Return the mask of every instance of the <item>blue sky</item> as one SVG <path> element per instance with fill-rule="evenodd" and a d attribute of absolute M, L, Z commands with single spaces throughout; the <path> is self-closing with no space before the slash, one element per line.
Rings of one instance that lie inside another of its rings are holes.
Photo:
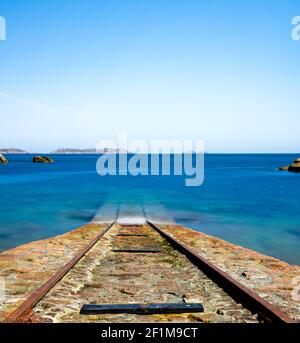
<path fill-rule="evenodd" d="M 0 41 L 0 120 L 1 126 L 0 147 L 18 147 L 33 151 L 49 151 L 59 147 L 95 147 L 99 139 L 114 138 L 119 131 L 127 131 L 130 138 L 204 139 L 206 150 L 210 152 L 299 152 L 300 104 L 300 41 L 291 40 L 292 18 L 300 14 L 300 4 L 298 0 L 257 1 L 221 0 L 200 1 L 130 0 L 117 1 L 91 0 L 0 0 L 0 16 L 6 17 L 7 41 Z"/>

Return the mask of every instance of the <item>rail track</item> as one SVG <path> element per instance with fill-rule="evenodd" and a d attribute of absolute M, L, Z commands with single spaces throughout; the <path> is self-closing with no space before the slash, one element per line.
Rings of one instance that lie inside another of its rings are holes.
<path fill-rule="evenodd" d="M 36 315 L 43 321 L 63 322 L 82 321 L 153 321 L 170 320 L 201 321 L 208 322 L 212 321 L 286 323 L 295 322 L 271 304 L 205 259 L 196 251 L 181 242 L 165 231 L 162 226 L 149 221 L 144 215 L 145 223 L 124 223 L 118 220 L 108 224 L 83 250 L 78 253 L 30 296 L 6 318 L 5 322 L 30 322 Z M 203 310 L 189 312 L 188 306 L 197 307 L 196 302 Z"/>

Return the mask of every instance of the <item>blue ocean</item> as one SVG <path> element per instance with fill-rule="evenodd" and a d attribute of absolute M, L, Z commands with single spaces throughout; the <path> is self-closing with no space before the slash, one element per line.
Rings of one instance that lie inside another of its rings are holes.
<path fill-rule="evenodd" d="M 289 154 L 205 154 L 205 176 L 203 185 L 199 187 L 185 187 L 184 176 L 99 176 L 96 171 L 97 155 L 53 155 L 54 164 L 32 164 L 32 155 L 7 155 L 9 165 L 0 165 L 0 251 L 25 243 L 61 234 L 84 224 L 91 220 L 99 208 L 106 203 L 142 203 L 152 205 L 159 204 L 163 206 L 173 219 L 179 223 L 200 231 L 281 259 L 293 264 L 300 264 L 300 174 L 275 170 L 280 166 L 287 165 L 299 155 Z"/>

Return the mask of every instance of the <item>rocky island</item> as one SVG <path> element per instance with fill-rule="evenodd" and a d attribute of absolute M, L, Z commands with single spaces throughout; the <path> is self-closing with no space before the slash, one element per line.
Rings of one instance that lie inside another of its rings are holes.
<path fill-rule="evenodd" d="M 293 172 L 300 172 L 300 158 L 298 158 L 294 160 L 293 163 L 287 166 L 280 167 L 279 170 L 281 170 Z"/>
<path fill-rule="evenodd" d="M 8 161 L 0 152 L 0 164 L 7 164 L 8 162 Z"/>
<path fill-rule="evenodd" d="M 36 163 L 52 163 L 55 161 L 49 157 L 45 156 L 36 156 L 34 157 L 33 158 L 33 162 Z"/>
<path fill-rule="evenodd" d="M 0 148 L 0 153 L 5 154 L 27 154 L 28 152 L 24 150 L 13 148 Z"/>
<path fill-rule="evenodd" d="M 65 148 L 59 148 L 61 149 L 57 149 L 51 152 L 53 154 L 98 154 L 109 153 L 113 154 L 118 153 L 127 153 L 127 151 L 122 149 L 115 149 L 109 148 L 99 149 L 91 148 L 85 149 Z"/>

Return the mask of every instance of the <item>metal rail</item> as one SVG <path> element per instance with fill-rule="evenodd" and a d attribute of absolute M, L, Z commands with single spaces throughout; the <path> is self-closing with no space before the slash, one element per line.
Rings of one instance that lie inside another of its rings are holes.
<path fill-rule="evenodd" d="M 189 260 L 200 269 L 213 281 L 217 284 L 233 298 L 247 308 L 252 312 L 256 313 L 267 322 L 274 323 L 295 323 L 297 322 L 285 314 L 253 291 L 246 287 L 206 259 L 200 255 L 192 248 L 177 240 L 171 235 L 150 221 L 146 222 L 161 235 L 174 248 L 188 257 Z"/>
<path fill-rule="evenodd" d="M 79 252 L 67 263 L 60 269 L 41 286 L 37 289 L 18 307 L 6 318 L 4 322 L 7 323 L 25 322 L 29 320 L 33 314 L 32 309 L 52 288 L 73 268 L 94 245 L 98 242 L 100 238 L 104 236 L 107 231 L 113 226 L 115 222 L 110 224 L 103 230 L 93 239 L 90 242 L 84 249 Z"/>

